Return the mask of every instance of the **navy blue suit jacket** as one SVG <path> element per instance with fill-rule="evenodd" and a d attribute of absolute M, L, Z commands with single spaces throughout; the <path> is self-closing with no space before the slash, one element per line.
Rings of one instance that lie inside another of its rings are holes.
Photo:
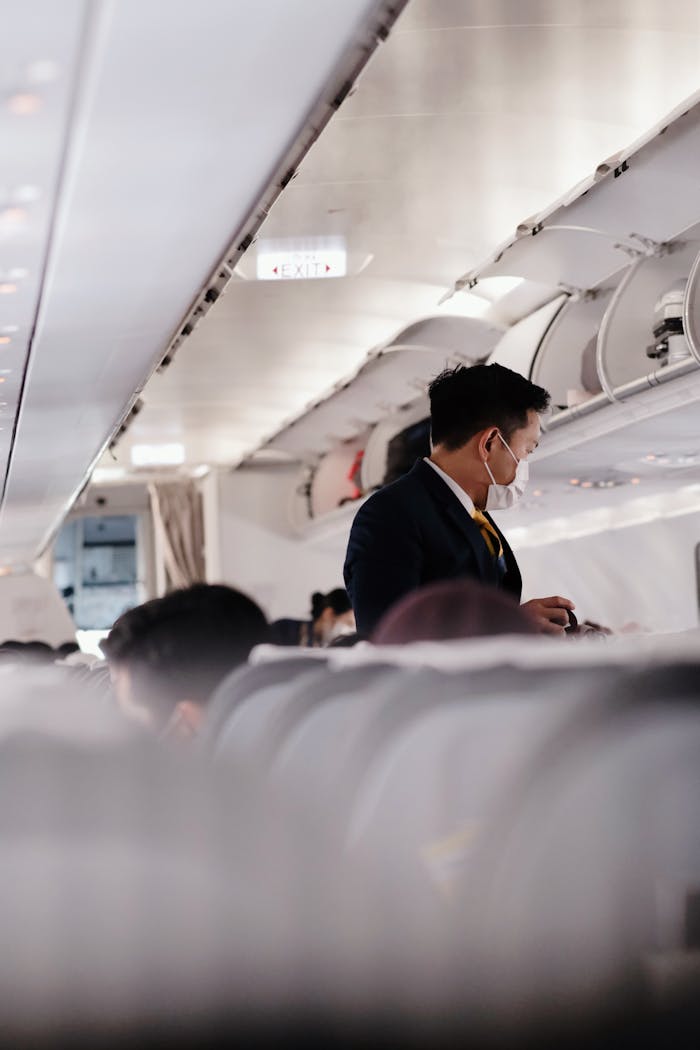
<path fill-rule="evenodd" d="M 501 588 L 520 600 L 522 585 L 521 576 L 512 550 L 494 523 L 502 542 L 507 572 L 501 575 L 477 525 L 444 480 L 424 460 L 418 460 L 410 472 L 372 495 L 359 510 L 354 520 L 349 539 L 344 569 L 345 583 L 353 605 L 359 633 L 369 635 L 383 614 L 398 600 L 421 585 L 448 579 L 469 578 Z"/>

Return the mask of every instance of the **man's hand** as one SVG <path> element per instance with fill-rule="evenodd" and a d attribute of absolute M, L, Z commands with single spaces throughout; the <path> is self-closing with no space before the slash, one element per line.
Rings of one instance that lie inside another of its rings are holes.
<path fill-rule="evenodd" d="M 557 596 L 552 596 L 541 599 L 533 599 L 527 602 L 523 603 L 521 607 L 533 621 L 542 634 L 563 635 L 569 624 L 568 610 L 574 610 L 574 603 L 567 599 Z"/>

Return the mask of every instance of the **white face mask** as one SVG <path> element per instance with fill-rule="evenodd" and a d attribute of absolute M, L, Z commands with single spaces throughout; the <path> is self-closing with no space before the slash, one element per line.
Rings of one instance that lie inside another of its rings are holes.
<path fill-rule="evenodd" d="M 497 484 L 487 461 L 483 461 L 492 483 L 488 487 L 486 506 L 487 511 L 507 509 L 511 508 L 520 500 L 524 493 L 529 479 L 529 472 L 528 463 L 524 460 L 518 460 L 499 431 L 498 436 L 516 463 L 516 472 L 514 480 L 505 486 Z"/>

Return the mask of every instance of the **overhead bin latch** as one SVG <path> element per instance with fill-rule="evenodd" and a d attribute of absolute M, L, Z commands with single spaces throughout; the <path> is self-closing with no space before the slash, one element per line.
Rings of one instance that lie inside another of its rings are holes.
<path fill-rule="evenodd" d="M 557 287 L 574 301 L 579 302 L 593 301 L 599 294 L 598 289 L 586 289 L 571 285 L 564 282 L 558 282 Z"/>
<path fill-rule="evenodd" d="M 473 275 L 472 273 L 468 273 L 458 279 L 455 283 L 454 288 L 450 293 L 450 295 L 455 291 L 462 291 L 466 289 L 471 290 L 478 284 L 478 276 Z M 449 297 L 448 295 L 445 299 Z"/>
<path fill-rule="evenodd" d="M 629 239 L 636 241 L 638 245 L 633 245 L 623 242 L 618 242 L 614 244 L 615 248 L 620 250 L 633 259 L 649 257 L 654 257 L 659 258 L 670 253 L 672 249 L 671 245 L 666 242 L 658 242 L 652 239 L 636 233 L 629 233 Z"/>

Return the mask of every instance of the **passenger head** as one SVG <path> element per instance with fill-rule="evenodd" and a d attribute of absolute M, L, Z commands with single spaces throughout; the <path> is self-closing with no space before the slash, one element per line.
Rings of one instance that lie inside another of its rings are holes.
<path fill-rule="evenodd" d="M 193 735 L 197 730 L 205 705 L 214 689 L 231 670 L 246 660 L 251 649 L 265 639 L 267 628 L 265 616 L 255 602 L 243 594 L 227 586 L 198 584 L 187 589 L 174 592 L 125 612 L 116 622 L 101 646 L 108 660 L 120 706 L 131 717 L 159 731 L 173 723 L 183 735 Z"/>
<path fill-rule="evenodd" d="M 401 600 L 386 613 L 373 633 L 372 640 L 377 645 L 402 644 L 419 641 L 438 641 L 511 634 L 537 635 L 537 629 L 515 600 L 493 588 L 484 586 L 471 580 L 449 580 L 428 585 L 413 592 Z"/>
<path fill-rule="evenodd" d="M 58 657 L 56 652 L 49 644 L 39 641 L 31 641 L 25 642 L 14 640 L 7 640 L 0 645 L 0 659 L 6 663 L 37 664 L 46 664 L 51 663 Z"/>
<path fill-rule="evenodd" d="M 312 628 L 316 644 L 327 645 L 341 635 L 354 633 L 356 628 L 353 610 L 347 591 L 343 588 L 337 588 L 325 594 L 316 591 L 311 597 L 311 608 Z"/>
<path fill-rule="evenodd" d="M 476 506 L 482 508 L 486 506 L 489 484 L 508 485 L 515 479 L 518 462 L 526 459 L 538 444 L 540 433 L 539 413 L 545 411 L 550 403 L 548 393 L 519 374 L 498 364 L 447 369 L 435 378 L 429 388 L 431 416 L 431 437 L 434 461 L 448 472 L 472 497 Z"/>

